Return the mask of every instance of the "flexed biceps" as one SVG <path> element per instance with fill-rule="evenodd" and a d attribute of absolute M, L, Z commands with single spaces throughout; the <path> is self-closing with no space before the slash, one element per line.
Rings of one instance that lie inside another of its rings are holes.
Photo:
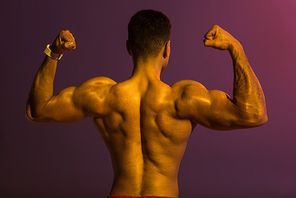
<path fill-rule="evenodd" d="M 246 57 L 242 47 L 237 39 L 215 24 L 206 34 L 204 42 L 205 46 L 221 50 L 228 50 L 232 58 L 234 70 L 233 98 L 220 90 L 208 90 L 199 82 L 192 80 L 181 80 L 170 86 L 160 80 L 160 75 L 168 64 L 170 53 L 170 20 L 161 12 L 150 10 L 142 10 L 135 14 L 129 22 L 127 48 L 133 62 L 133 69 L 132 76 L 128 79 L 118 83 L 107 77 L 98 77 L 88 80 L 79 86 L 65 88 L 56 95 L 53 95 L 53 84 L 58 61 L 64 52 L 75 50 L 76 44 L 73 35 L 67 30 L 61 31 L 52 44 L 47 46 L 44 60 L 39 69 L 32 85 L 26 108 L 26 115 L 29 120 L 35 122 L 60 123 L 73 123 L 90 117 L 110 152 L 114 174 L 113 184 L 108 198 L 179 198 L 178 179 L 179 167 L 186 148 L 188 139 L 197 124 L 216 130 L 229 130 L 254 127 L 259 126 L 267 122 L 266 104 L 261 86 Z"/>

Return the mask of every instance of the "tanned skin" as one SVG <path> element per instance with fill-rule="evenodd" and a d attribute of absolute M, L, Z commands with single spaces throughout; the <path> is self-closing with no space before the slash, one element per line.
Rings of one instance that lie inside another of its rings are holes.
<path fill-rule="evenodd" d="M 157 57 L 148 59 L 144 61 L 132 53 L 127 40 L 127 49 L 132 58 L 134 67 L 133 74 L 128 80 L 118 83 L 106 77 L 99 77 L 88 80 L 78 87 L 70 87 L 61 91 L 53 97 L 53 83 L 57 65 L 57 61 L 46 56 L 36 76 L 31 89 L 26 109 L 26 115 L 29 120 L 35 122 L 58 123 L 72 123 L 90 117 L 109 150 L 112 161 L 114 176 L 113 185 L 110 194 L 115 195 L 146 196 L 162 196 L 178 198 L 178 174 L 179 166 L 186 148 L 188 139 L 197 124 L 216 130 L 228 130 L 254 127 L 259 126 L 267 122 L 267 116 L 264 96 L 261 86 L 252 69 L 239 42 L 226 31 L 215 24 L 206 34 L 204 42 L 205 46 L 221 50 L 228 50 L 233 60 L 234 76 L 233 99 L 223 92 L 216 90 L 208 90 L 198 82 L 190 80 L 184 80 L 177 82 L 170 86 L 160 80 L 161 73 L 167 66 L 170 54 L 170 41 L 165 44 Z M 52 51 L 60 54 L 75 49 L 75 39 L 69 31 L 61 31 L 51 47 Z"/>

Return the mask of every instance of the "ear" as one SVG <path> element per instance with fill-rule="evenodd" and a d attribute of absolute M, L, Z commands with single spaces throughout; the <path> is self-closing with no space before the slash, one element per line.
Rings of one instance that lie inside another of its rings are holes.
<path fill-rule="evenodd" d="M 126 48 L 129 55 L 132 56 L 131 50 L 130 47 L 129 40 L 126 40 Z"/>
<path fill-rule="evenodd" d="M 170 40 L 165 44 L 164 48 L 165 46 L 163 57 L 166 58 L 170 56 Z"/>

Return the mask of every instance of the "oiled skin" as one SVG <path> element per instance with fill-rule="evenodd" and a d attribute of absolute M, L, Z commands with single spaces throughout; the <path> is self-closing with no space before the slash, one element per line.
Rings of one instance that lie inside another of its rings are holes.
<path fill-rule="evenodd" d="M 227 130 L 259 126 L 265 123 L 267 119 L 265 100 L 260 84 L 248 62 L 241 46 L 231 35 L 218 26 L 214 26 L 205 36 L 205 46 L 229 51 L 233 60 L 234 72 L 234 86 L 233 99 L 223 92 L 215 90 L 209 91 L 198 82 L 189 80 L 180 81 L 170 86 L 160 81 L 160 75 L 168 63 L 170 52 L 170 41 L 165 45 L 157 58 L 144 61 L 140 59 L 130 51 L 128 43 L 127 48 L 133 60 L 134 70 L 131 78 L 118 84 L 107 77 L 99 77 L 88 80 L 77 88 L 73 87 L 66 88 L 54 97 L 52 93 L 54 78 L 57 64 L 56 60 L 46 57 L 39 70 L 34 81 L 27 104 L 26 113 L 28 119 L 34 122 L 46 122 L 67 123 L 76 122 L 90 116 L 95 126 L 106 144 L 111 156 L 114 174 L 114 180 L 110 194 L 114 195 L 178 197 L 178 174 L 179 166 L 185 151 L 188 139 L 196 124 L 200 124 L 206 127 L 217 130 Z M 75 39 L 69 31 L 62 31 L 52 45 L 52 52 L 62 53 L 66 50 L 70 51 L 75 49 Z"/>
<path fill-rule="evenodd" d="M 178 184 L 177 177 L 179 166 L 185 150 L 187 142 L 192 130 L 192 126 L 190 120 L 183 120 L 179 119 L 175 108 L 175 102 L 177 95 L 169 86 L 157 80 L 150 80 L 142 78 L 139 76 L 115 85 L 111 89 L 108 95 L 109 100 L 104 105 L 111 110 L 108 114 L 98 118 L 92 117 L 93 121 L 99 132 L 103 138 L 109 150 L 111 155 L 114 173 L 114 182 L 111 194 L 142 196 L 154 195 L 174 197 L 178 197 Z"/>

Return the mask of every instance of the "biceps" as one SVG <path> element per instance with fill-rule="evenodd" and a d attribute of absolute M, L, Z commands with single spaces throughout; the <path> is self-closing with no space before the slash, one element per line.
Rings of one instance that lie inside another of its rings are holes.
<path fill-rule="evenodd" d="M 209 98 L 210 104 L 206 106 L 202 106 L 196 107 L 199 109 L 198 116 L 198 122 L 202 125 L 208 128 L 218 130 L 228 130 L 244 128 L 248 128 L 258 126 L 258 116 L 254 114 L 244 111 L 234 103 L 230 97 L 226 93 L 216 90 L 212 90 L 214 91 L 209 91 Z"/>
<path fill-rule="evenodd" d="M 217 90 L 209 91 L 204 88 L 196 90 L 198 89 L 191 90 L 185 94 L 181 102 L 178 106 L 181 117 L 190 119 L 190 120 L 203 126 L 211 129 L 220 130 L 228 130 L 238 128 L 243 125 L 239 109 L 235 106 L 230 97 L 226 93 Z"/>
<path fill-rule="evenodd" d="M 42 113 L 42 117 L 40 118 L 41 122 L 45 122 L 64 123 L 68 123 L 77 122 L 87 117 L 86 113 L 84 112 L 82 108 L 75 104 L 73 97 L 74 92 L 76 88 L 74 87 L 70 87 L 61 91 L 55 96 L 52 97 L 44 107 L 43 107 L 41 111 Z"/>
<path fill-rule="evenodd" d="M 198 121 L 202 125 L 208 128 L 220 130 L 224 130 L 231 129 L 233 128 L 234 124 L 237 120 L 238 116 L 236 111 L 235 106 L 229 96 L 225 93 L 221 91 L 215 90 L 209 92 L 208 100 L 210 101 L 208 105 L 201 105 L 197 107 L 198 111 Z"/>

